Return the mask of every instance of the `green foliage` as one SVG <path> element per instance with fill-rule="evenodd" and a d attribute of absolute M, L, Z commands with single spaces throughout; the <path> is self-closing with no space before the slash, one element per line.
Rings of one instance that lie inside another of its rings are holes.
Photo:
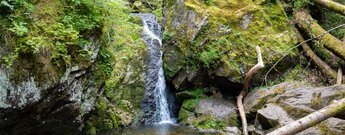
<path fill-rule="evenodd" d="M 208 51 L 204 51 L 200 53 L 199 59 L 204 63 L 206 67 L 208 67 L 215 62 L 216 62 L 217 59 L 220 58 L 220 54 L 216 52 L 218 51 L 212 48 Z"/>
<path fill-rule="evenodd" d="M 330 10 L 325 8 L 321 8 L 319 12 L 318 16 L 322 16 L 322 19 L 317 22 L 326 30 L 328 30 L 335 27 L 345 23 L 345 16 L 334 12 Z M 343 39 L 343 38 L 345 34 L 345 28 L 340 28 L 335 30 L 334 30 L 330 32 L 330 33 L 339 39 Z"/>
<path fill-rule="evenodd" d="M 2 0 L 0 3 L 0 7 L 5 8 L 10 8 L 8 9 L 13 10 L 14 6 L 13 8 L 13 5 L 10 4 L 9 1 L 5 0 Z"/>
<path fill-rule="evenodd" d="M 200 99 L 187 99 L 189 100 L 185 100 L 182 105 L 182 109 L 183 108 L 189 111 L 194 111 L 197 104 L 198 104 L 199 100 Z"/>
<path fill-rule="evenodd" d="M 293 0 L 292 3 L 293 7 L 298 9 L 301 8 L 305 7 L 313 3 L 309 1 L 311 0 Z"/>
<path fill-rule="evenodd" d="M 9 29 L 9 30 L 18 36 L 21 37 L 27 34 L 28 33 L 28 29 L 26 25 L 28 24 L 21 22 L 14 22 L 14 27 Z"/>
<path fill-rule="evenodd" d="M 11 66 L 16 59 L 22 54 L 37 54 L 41 48 L 48 48 L 51 52 L 51 62 L 59 66 L 69 65 L 72 63 L 77 63 L 90 57 L 88 50 L 85 49 L 85 46 L 91 44 L 90 37 L 85 36 L 98 31 L 104 21 L 104 16 L 106 9 L 104 6 L 104 1 L 96 1 L 88 0 L 72 1 L 68 0 L 60 1 L 45 1 L 33 3 L 30 1 L 16 0 L 8 3 L 14 7 L 8 16 L 4 13 L 1 15 L 7 16 L 0 19 L 11 21 L 13 23 L 3 27 L 9 27 L 8 33 L 13 33 L 14 35 L 11 40 L 16 41 L 11 44 L 6 45 L 13 49 L 10 55 L 4 57 L 4 59 L 8 66 Z"/>
<path fill-rule="evenodd" d="M 134 111 L 140 107 L 140 102 L 142 97 L 142 93 L 144 89 L 144 83 L 141 83 L 141 79 L 140 76 L 143 71 L 139 58 L 144 58 L 145 50 L 146 46 L 140 36 L 142 29 L 137 23 L 141 23 L 141 21 L 130 16 L 130 12 L 128 8 L 122 0 L 116 0 L 118 1 L 106 2 L 104 0 L 102 4 L 106 13 L 103 18 L 102 25 L 101 47 L 96 63 L 96 76 L 95 80 L 105 81 L 104 92 L 100 97 L 106 98 L 106 110 L 103 110 L 101 106 L 95 109 L 98 113 L 91 116 L 98 120 L 91 119 L 87 121 L 89 128 L 82 129 L 86 132 L 95 130 L 98 131 L 111 128 L 115 128 L 129 124 L 123 121 L 131 121 Z M 130 81 L 134 81 L 137 83 L 128 85 L 125 81 L 126 72 L 132 72 Z M 88 25 L 84 30 L 88 31 L 88 27 L 92 28 L 94 25 Z M 76 27 L 85 27 L 78 24 Z M 79 3 L 78 1 L 74 1 L 75 3 Z"/>
<path fill-rule="evenodd" d="M 187 90 L 189 91 L 193 94 L 196 99 L 204 97 L 204 94 L 202 89 L 201 88 L 197 88 L 193 90 Z"/>

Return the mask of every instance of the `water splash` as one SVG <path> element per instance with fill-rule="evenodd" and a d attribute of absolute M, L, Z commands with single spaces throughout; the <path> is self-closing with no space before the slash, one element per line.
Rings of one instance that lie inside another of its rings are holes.
<path fill-rule="evenodd" d="M 160 49 L 162 45 L 162 37 L 161 28 L 159 24 L 158 24 L 154 15 L 149 13 L 140 13 L 131 15 L 135 16 L 140 17 L 143 23 L 143 38 L 149 50 L 148 67 L 146 78 L 146 90 L 144 100 L 144 122 L 142 123 L 149 124 L 153 123 L 158 124 L 168 123 L 172 124 L 175 123 L 172 117 L 172 115 L 169 109 L 169 105 L 167 97 L 167 90 L 165 81 L 164 72 L 162 66 L 162 57 L 163 53 Z"/>

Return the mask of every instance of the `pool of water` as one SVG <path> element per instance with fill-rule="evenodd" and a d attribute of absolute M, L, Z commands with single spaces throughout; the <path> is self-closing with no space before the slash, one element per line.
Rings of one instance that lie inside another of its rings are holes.
<path fill-rule="evenodd" d="M 201 132 L 195 129 L 183 126 L 174 125 L 168 124 L 162 124 L 158 125 L 142 126 L 137 127 L 133 127 L 127 128 L 120 130 L 112 130 L 103 132 L 98 134 L 99 135 L 218 135 L 218 133 L 205 132 Z"/>

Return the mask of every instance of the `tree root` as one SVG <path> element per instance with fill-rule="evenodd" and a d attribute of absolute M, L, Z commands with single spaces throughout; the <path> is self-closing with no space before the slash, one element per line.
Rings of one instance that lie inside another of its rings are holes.
<path fill-rule="evenodd" d="M 246 75 L 244 79 L 243 85 L 243 89 L 240 94 L 237 98 L 237 104 L 241 119 L 243 129 L 243 133 L 244 135 L 248 135 L 246 115 L 245 114 L 243 104 L 242 102 L 244 97 L 246 96 L 248 92 L 249 82 L 253 75 L 260 69 L 264 67 L 264 62 L 263 64 L 262 58 L 261 51 L 259 46 L 256 46 L 257 55 L 258 59 L 258 63 L 249 70 Z"/>

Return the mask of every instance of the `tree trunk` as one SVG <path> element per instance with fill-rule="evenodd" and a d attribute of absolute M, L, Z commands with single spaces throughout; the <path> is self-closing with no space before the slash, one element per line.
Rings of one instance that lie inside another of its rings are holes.
<path fill-rule="evenodd" d="M 329 9 L 334 11 L 340 14 L 345 15 L 345 5 L 343 5 L 339 3 L 335 2 L 331 0 L 313 0 L 314 2 L 323 6 L 324 7 L 329 8 Z"/>
<path fill-rule="evenodd" d="M 300 132 L 321 122 L 325 120 L 330 117 L 334 116 L 339 113 L 343 111 L 345 111 L 345 98 L 342 99 L 337 101 L 319 110 L 300 119 L 282 127 L 267 134 L 268 135 L 292 135 Z"/>
<path fill-rule="evenodd" d="M 247 95 L 248 91 L 249 83 L 251 78 L 254 74 L 255 73 L 260 69 L 264 67 L 264 64 L 262 59 L 261 50 L 259 46 L 256 46 L 257 55 L 258 63 L 249 70 L 246 75 L 244 79 L 243 85 L 243 89 L 240 94 L 237 98 L 237 104 L 241 119 L 242 124 L 243 132 L 244 135 L 248 135 L 247 124 L 246 116 L 245 113 L 242 101 L 243 101 L 243 98 Z"/>
<path fill-rule="evenodd" d="M 330 34 L 321 27 L 308 13 L 302 10 L 300 11 L 295 11 L 294 13 L 294 17 L 300 28 L 309 34 L 309 36 L 313 37 L 314 38 L 318 36 L 319 35 L 324 35 L 318 38 L 324 46 L 333 53 L 337 56 L 343 60 L 345 60 L 345 44 L 341 41 Z"/>

